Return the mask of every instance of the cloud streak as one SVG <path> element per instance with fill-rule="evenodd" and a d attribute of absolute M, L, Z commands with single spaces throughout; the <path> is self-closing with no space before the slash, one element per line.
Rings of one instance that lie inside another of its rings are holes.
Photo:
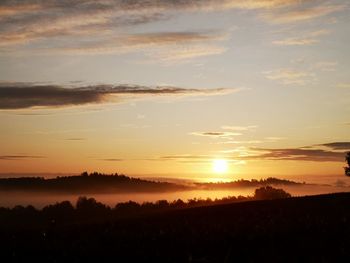
<path fill-rule="evenodd" d="M 94 41 L 87 41 L 83 43 L 78 43 L 74 46 L 58 48 L 54 49 L 58 52 L 73 54 L 87 54 L 91 55 L 102 54 L 107 54 L 111 53 L 116 54 L 120 54 L 143 51 L 147 57 L 157 58 L 157 61 L 166 62 L 174 62 L 182 60 L 184 61 L 199 57 L 221 54 L 227 50 L 220 43 L 228 39 L 228 35 L 221 32 L 208 31 L 200 32 L 192 32 L 186 31 L 184 32 L 161 32 L 153 33 L 131 34 L 126 34 L 115 37 Z"/>
<path fill-rule="evenodd" d="M 329 31 L 325 30 L 318 30 L 320 31 L 315 31 L 304 34 L 301 35 L 303 36 L 291 37 L 285 38 L 280 40 L 276 40 L 272 41 L 272 44 L 280 46 L 299 46 L 312 45 L 319 42 L 319 41 L 318 37 L 321 36 L 329 34 Z"/>
<path fill-rule="evenodd" d="M 123 161 L 123 159 L 115 158 L 108 158 L 104 159 L 97 159 L 101 161 L 114 162 L 119 162 Z"/>
<path fill-rule="evenodd" d="M 264 148 L 250 147 L 248 148 L 241 146 L 231 150 L 227 150 L 219 151 L 222 153 L 221 158 L 238 163 L 248 161 L 301 161 L 324 162 L 344 162 L 345 153 L 350 150 L 350 142 L 334 142 L 332 143 L 319 144 L 320 148 L 314 148 L 315 146 L 295 148 Z M 169 155 L 160 157 L 158 160 L 178 161 L 182 162 L 187 161 L 189 162 L 194 161 L 207 161 L 215 159 L 215 156 L 211 155 L 196 155 L 185 154 L 181 155 Z M 326 147 L 329 149 L 322 149 L 322 147 Z"/>
<path fill-rule="evenodd" d="M 28 159 L 37 159 L 46 158 L 45 156 L 41 156 L 25 155 L 3 155 L 1 156 L 0 157 L 0 162 L 1 160 L 5 161 L 9 161 L 7 160 L 14 161 L 18 161 Z"/>
<path fill-rule="evenodd" d="M 123 99 L 135 97 L 143 97 L 151 95 L 182 96 L 211 96 L 228 94 L 237 91 L 237 89 L 227 89 L 223 88 L 209 89 L 187 89 L 178 87 L 164 86 L 153 87 L 132 85 L 96 85 L 73 87 L 74 88 L 57 85 L 42 85 L 27 83 L 4 83 L 0 85 L 0 109 L 19 109 L 37 107 L 54 107 L 65 106 L 82 105 L 96 103 L 117 102 Z"/>
<path fill-rule="evenodd" d="M 346 7 L 343 5 L 316 5 L 309 8 L 303 8 L 295 10 L 289 10 L 282 12 L 273 12 L 267 14 L 262 17 L 265 19 L 273 23 L 280 24 L 290 23 L 301 22 L 321 17 L 326 16 L 335 12 L 343 10 Z"/>
<path fill-rule="evenodd" d="M 314 77 L 311 73 L 304 71 L 295 70 L 295 69 L 286 68 L 284 69 L 280 69 L 269 71 L 263 72 L 265 75 L 267 79 L 278 81 L 285 85 L 295 84 L 298 85 L 304 85 L 308 82 Z"/>
<path fill-rule="evenodd" d="M 320 146 L 324 146 L 330 148 L 334 150 L 350 150 L 350 142 L 334 142 L 332 143 L 328 143 L 317 145 Z"/>
<path fill-rule="evenodd" d="M 268 160 L 291 161 L 303 161 L 326 162 L 338 162 L 343 161 L 344 157 L 344 152 L 338 152 L 326 150 L 318 149 L 289 148 L 283 149 L 254 148 L 251 148 L 252 151 L 257 153 L 243 157 L 240 157 L 246 160 Z"/>
<path fill-rule="evenodd" d="M 227 138 L 233 136 L 237 136 L 241 135 L 241 133 L 235 132 L 226 132 L 218 131 L 215 131 L 211 132 L 194 132 L 190 133 L 191 135 L 207 137 L 216 138 Z"/>
<path fill-rule="evenodd" d="M 15 1 L 5 0 L 0 2 L 0 47 L 12 47 L 16 45 L 25 45 L 32 42 L 44 43 L 48 50 L 60 48 L 67 51 L 79 48 L 71 44 L 78 43 L 83 46 L 79 51 L 93 49 L 96 53 L 98 49 L 115 53 L 119 50 L 113 47 L 113 42 L 116 42 L 115 36 L 119 35 L 133 27 L 170 19 L 183 12 L 210 12 L 228 10 L 256 10 L 263 13 L 262 17 L 266 20 L 273 23 L 286 23 L 302 21 L 324 16 L 342 10 L 345 6 L 324 3 L 310 4 L 311 1 L 289 0 L 248 0 L 244 1 L 230 0 L 203 0 L 199 1 L 193 0 L 154 0 L 150 1 L 136 0 L 95 1 L 75 0 L 68 1 L 40 0 Z M 156 33 L 151 33 L 147 36 L 130 37 L 126 39 L 118 39 L 117 42 L 125 48 L 130 44 L 133 46 L 149 43 L 151 36 L 154 44 L 163 44 L 167 41 L 174 42 L 164 33 L 162 37 Z M 85 41 L 93 39 L 101 40 L 93 46 L 84 47 Z M 58 39 L 66 41 L 53 41 L 49 43 L 44 41 L 51 39 Z M 181 40 L 187 43 L 193 40 L 189 38 Z M 303 5 L 307 2 L 307 8 Z M 202 38 L 203 42 L 208 40 Z"/>

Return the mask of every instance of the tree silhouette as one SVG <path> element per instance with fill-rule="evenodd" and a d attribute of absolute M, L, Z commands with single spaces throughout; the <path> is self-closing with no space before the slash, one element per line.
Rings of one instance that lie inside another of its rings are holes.
<path fill-rule="evenodd" d="M 258 200 L 267 200 L 276 199 L 287 198 L 291 197 L 291 195 L 282 189 L 277 189 L 270 186 L 264 186 L 266 187 L 262 187 L 255 190 L 254 198 Z"/>
<path fill-rule="evenodd" d="M 345 158 L 345 159 L 347 163 L 347 167 L 344 167 L 345 171 L 345 175 L 350 177 L 350 152 L 347 152 Z"/>

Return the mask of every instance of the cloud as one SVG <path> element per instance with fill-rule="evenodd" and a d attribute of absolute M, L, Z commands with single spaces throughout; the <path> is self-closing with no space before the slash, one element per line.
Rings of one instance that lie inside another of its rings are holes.
<path fill-rule="evenodd" d="M 81 0 L 64 1 L 46 0 L 38 0 L 16 1 L 5 0 L 0 2 L 0 46 L 12 47 L 16 45 L 38 42 L 49 48 L 75 48 L 70 46 L 71 43 L 78 43 L 82 45 L 88 40 L 95 39 L 106 40 L 100 44 L 101 49 L 107 50 L 106 46 L 114 40 L 113 36 L 122 34 L 132 27 L 170 19 L 184 12 L 210 12 L 226 10 L 258 10 L 265 13 L 269 12 L 264 16 L 270 21 L 284 23 L 292 21 L 300 21 L 326 15 L 341 10 L 344 6 L 318 4 L 306 10 L 304 6 L 304 1 L 296 0 L 247 0 L 243 1 L 231 0 L 187 0 L 154 0 L 150 1 L 138 0 L 89 1 Z M 47 42 L 48 39 L 63 40 Z M 135 39 L 140 44 L 141 39 Z"/>
<path fill-rule="evenodd" d="M 319 39 L 316 37 L 329 34 L 329 31 L 325 30 L 318 30 L 320 31 L 315 31 L 306 33 L 301 36 L 284 38 L 285 39 L 277 40 L 273 41 L 272 44 L 280 46 L 297 46 L 312 45 L 319 42 Z"/>
<path fill-rule="evenodd" d="M 286 85 L 294 84 L 299 85 L 304 85 L 314 76 L 310 73 L 305 71 L 300 71 L 292 69 L 279 69 L 275 70 L 262 72 L 266 75 L 266 78 L 272 80 L 276 80 Z"/>
<path fill-rule="evenodd" d="M 1 156 L 0 157 L 0 161 L 3 160 L 7 161 L 8 160 L 15 161 L 29 159 L 36 159 L 47 158 L 44 156 L 40 156 L 24 155 L 3 155 Z"/>
<path fill-rule="evenodd" d="M 319 149 L 292 148 L 280 149 L 256 148 L 252 148 L 250 149 L 256 153 L 252 154 L 242 158 L 248 160 L 282 160 L 286 161 L 287 160 L 300 161 L 329 162 L 340 162 L 344 160 L 344 152 L 338 152 Z"/>
<path fill-rule="evenodd" d="M 108 158 L 104 159 L 99 159 L 97 160 L 112 162 L 116 162 L 123 161 L 123 159 L 113 158 Z"/>
<path fill-rule="evenodd" d="M 14 4 L 14 2 L 11 6 L 9 3 L 7 5 L 5 1 L 1 6 L 0 4 L 0 17 L 4 17 L 11 16 L 15 15 L 22 14 L 22 15 L 30 12 L 37 11 L 41 9 L 40 5 L 33 3 L 32 4 L 22 3 L 19 5 Z"/>
<path fill-rule="evenodd" d="M 194 155 L 184 154 L 182 155 L 173 155 L 161 156 L 160 159 L 171 160 L 175 160 L 192 159 L 207 159 L 211 157 L 207 155 Z"/>
<path fill-rule="evenodd" d="M 218 44 L 227 39 L 228 35 L 221 32 L 206 31 L 206 32 L 187 32 L 160 32 L 154 33 L 132 34 L 121 35 L 117 37 L 110 38 L 94 41 L 87 41 L 84 43 L 79 43 L 75 46 L 66 47 L 54 49 L 58 52 L 77 54 L 87 54 L 91 55 L 102 54 L 115 53 L 119 54 L 135 52 L 142 52 L 148 57 L 152 58 L 153 62 L 155 57 L 157 62 L 170 62 L 187 61 L 194 58 L 212 55 L 223 54 L 227 49 Z"/>
<path fill-rule="evenodd" d="M 292 38 L 288 38 L 281 40 L 276 40 L 272 42 L 274 45 L 285 46 L 299 46 L 310 45 L 320 42 L 316 39 L 299 37 L 290 37 Z"/>
<path fill-rule="evenodd" d="M 282 24 L 287 23 L 300 22 L 309 20 L 325 16 L 338 11 L 344 10 L 345 6 L 343 5 L 316 5 L 309 8 L 304 8 L 295 10 L 291 10 L 275 12 L 271 12 L 263 16 L 263 18 L 270 22 L 275 23 Z"/>
<path fill-rule="evenodd" d="M 323 61 L 316 63 L 313 67 L 313 68 L 323 71 L 336 71 L 336 68 L 338 64 L 338 62 L 334 61 Z"/>
<path fill-rule="evenodd" d="M 317 145 L 320 146 L 324 146 L 330 148 L 334 150 L 349 150 L 350 152 L 350 142 L 331 142 L 333 143 L 328 143 Z"/>
<path fill-rule="evenodd" d="M 194 132 L 190 133 L 191 135 L 200 136 L 215 138 L 225 138 L 233 136 L 237 136 L 241 135 L 241 133 L 233 132 L 228 132 L 214 131 L 212 132 Z"/>
<path fill-rule="evenodd" d="M 153 87 L 132 85 L 96 85 L 72 87 L 68 87 L 57 85 L 41 85 L 33 83 L 0 83 L 0 109 L 19 109 L 35 107 L 51 107 L 64 106 L 81 105 L 94 103 L 117 102 L 123 99 L 134 97 L 142 97 L 150 95 L 185 96 L 211 96 L 227 94 L 238 91 L 236 89 L 227 89 L 223 88 L 209 89 L 187 89 L 178 87 L 164 86 Z"/>
<path fill-rule="evenodd" d="M 195 58 L 222 54 L 227 51 L 227 48 L 215 45 L 196 45 L 192 46 L 183 46 L 181 47 L 177 46 L 172 49 L 155 50 L 147 55 L 153 58 L 157 58 L 156 62 L 161 62 L 169 64 L 170 63 L 180 63 L 187 62 Z"/>
<path fill-rule="evenodd" d="M 256 161 L 254 160 L 269 161 L 301 161 L 324 162 L 344 162 L 346 151 L 339 151 L 342 150 L 350 150 L 350 142 L 336 142 L 334 143 L 328 143 L 305 147 L 293 148 L 266 148 L 248 147 L 240 146 L 233 149 L 220 151 L 223 155 L 220 157 L 233 162 Z M 186 154 L 182 155 L 170 155 L 159 157 L 160 160 L 186 161 L 211 160 L 216 156 L 208 155 L 193 155 Z M 315 146 L 327 147 L 327 150 L 320 148 L 315 148 Z"/>

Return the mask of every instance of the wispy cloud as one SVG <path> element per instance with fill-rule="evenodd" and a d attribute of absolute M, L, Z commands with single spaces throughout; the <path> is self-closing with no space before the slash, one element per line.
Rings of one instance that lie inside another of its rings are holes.
<path fill-rule="evenodd" d="M 271 148 L 249 148 L 248 154 L 242 158 L 244 159 L 251 160 L 284 160 L 303 161 L 326 162 L 344 162 L 345 153 L 350 150 L 350 142 L 333 142 L 331 143 L 326 143 L 303 147 L 293 148 L 281 148 L 277 149 Z"/>
<path fill-rule="evenodd" d="M 228 35 L 218 32 L 208 31 L 210 32 L 163 32 L 126 35 L 97 41 L 87 41 L 84 43 L 80 43 L 75 47 L 70 47 L 56 48 L 55 51 L 61 53 L 89 55 L 108 54 L 120 54 L 140 52 L 146 57 L 145 61 L 151 63 L 155 61 L 167 64 L 172 63 L 188 62 L 196 58 L 222 54 L 228 49 L 223 46 L 223 42 L 228 39 Z"/>
<path fill-rule="evenodd" d="M 117 102 L 122 98 L 144 97 L 150 95 L 185 96 L 211 96 L 227 94 L 238 91 L 238 89 L 227 89 L 223 88 L 211 89 L 189 89 L 177 87 L 165 86 L 152 87 L 132 85 L 96 85 L 73 87 L 68 87 L 57 85 L 44 85 L 25 83 L 0 83 L 0 109 L 18 109 L 34 107 L 51 107 L 89 104 L 94 103 Z"/>
<path fill-rule="evenodd" d="M 244 159 L 249 160 L 270 160 L 291 161 L 289 160 L 298 161 L 304 161 L 325 162 L 327 161 L 332 162 L 340 162 L 344 160 L 344 152 L 338 152 L 320 149 L 291 148 L 281 149 L 257 148 L 250 148 L 255 152 L 260 152 L 253 154 L 244 157 Z"/>
<path fill-rule="evenodd" d="M 109 37 L 98 40 L 90 40 L 83 43 L 77 43 L 76 46 L 57 48 L 56 51 L 60 52 L 78 54 L 92 54 L 90 55 L 109 53 L 127 53 L 134 52 L 146 49 L 149 54 L 155 53 L 160 57 L 167 57 L 164 55 L 160 55 L 166 50 L 159 50 L 159 48 L 171 47 L 172 53 L 167 56 L 174 57 L 178 53 L 185 52 L 183 47 L 187 47 L 187 53 L 193 53 L 200 48 L 204 49 L 204 47 L 210 43 L 215 43 L 223 41 L 227 39 L 227 35 L 220 32 L 206 31 L 208 32 L 192 32 L 184 31 L 182 32 L 164 32 L 120 35 L 117 37 Z M 218 53 L 218 51 L 210 51 L 209 47 L 204 53 Z M 223 52 L 222 47 L 219 53 Z"/>
<path fill-rule="evenodd" d="M 248 147 L 240 146 L 233 149 L 220 151 L 222 153 L 221 157 L 229 161 L 240 163 L 240 162 L 260 160 L 261 161 L 301 161 L 324 162 L 344 162 L 345 152 L 350 149 L 350 142 L 335 142 L 333 143 L 329 143 L 316 145 L 307 147 L 289 148 L 266 148 Z M 215 155 L 198 155 L 184 154 L 182 155 L 169 155 L 160 157 L 159 160 L 180 161 L 207 161 L 215 159 Z M 329 149 L 324 149 L 323 147 L 327 147 Z M 315 148 L 315 146 L 319 146 L 319 148 Z"/>
<path fill-rule="evenodd" d="M 123 159 L 115 158 L 106 158 L 104 159 L 99 159 L 97 160 L 103 161 L 114 162 L 118 162 L 123 161 Z"/>
<path fill-rule="evenodd" d="M 332 143 L 328 143 L 317 145 L 320 146 L 324 146 L 330 148 L 334 150 L 350 150 L 350 142 L 334 142 Z"/>
<path fill-rule="evenodd" d="M 338 62 L 334 61 L 320 61 L 322 62 L 318 62 L 313 65 L 313 68 L 321 71 L 336 71 L 337 65 L 338 67 Z"/>
<path fill-rule="evenodd" d="M 265 75 L 267 79 L 274 80 L 281 82 L 282 84 L 289 85 L 289 84 L 304 85 L 308 82 L 313 79 L 313 74 L 310 73 L 306 71 L 301 71 L 293 69 L 286 68 L 284 69 L 280 69 L 269 71 L 262 72 L 265 74 Z"/>
<path fill-rule="evenodd" d="M 149 57 L 153 58 L 152 61 L 156 61 L 154 59 L 155 57 L 157 62 L 161 62 L 167 64 L 185 63 L 190 61 L 196 58 L 209 56 L 222 54 L 227 51 L 227 48 L 217 45 L 207 45 L 199 44 L 201 45 L 183 46 L 175 46 L 172 48 L 152 50 L 151 52 L 147 54 Z"/>
<path fill-rule="evenodd" d="M 234 136 L 238 136 L 242 134 L 241 133 L 235 132 L 227 132 L 217 131 L 214 131 L 210 132 L 194 132 L 190 133 L 191 135 L 200 136 L 215 138 L 226 138 Z"/>
<path fill-rule="evenodd" d="M 123 50 L 132 50 L 128 46 L 141 48 L 152 43 L 154 45 L 174 43 L 174 37 L 156 32 L 148 35 L 129 36 L 116 39 L 116 35 L 122 35 L 132 27 L 173 18 L 177 15 L 186 12 L 210 12 L 226 10 L 255 10 L 264 13 L 264 18 L 275 23 L 285 23 L 297 21 L 303 21 L 323 16 L 342 10 L 345 6 L 320 3 L 309 3 L 312 1 L 288 0 L 248 0 L 244 1 L 230 0 L 203 0 L 199 1 L 191 0 L 187 1 L 179 0 L 150 1 L 136 0 L 92 1 L 76 0 L 70 1 L 27 0 L 29 1 L 0 1 L 0 46 L 11 48 L 15 45 L 24 45 L 32 42 L 41 43 L 46 49 L 39 49 L 40 45 L 34 48 L 38 50 L 54 50 L 60 49 L 69 52 L 76 50 L 95 53 L 108 52 L 120 52 L 121 46 Z M 183 41 L 183 43 L 189 43 L 193 41 L 190 36 L 186 36 L 176 36 L 176 41 Z M 188 58 L 188 52 L 193 57 L 198 57 L 201 52 L 197 46 L 196 51 L 184 52 Z M 223 48 L 214 50 L 207 47 L 206 55 L 223 52 Z M 204 43 L 212 40 L 201 37 L 202 42 L 208 46 L 213 43 Z M 100 40 L 84 46 L 92 39 Z M 63 40 L 47 42 L 48 39 Z M 71 45 L 78 42 L 78 46 Z M 4 52 L 10 52 L 7 48 Z"/>
<path fill-rule="evenodd" d="M 316 5 L 308 8 L 302 8 L 295 10 L 289 10 L 283 11 L 279 10 L 279 12 L 270 12 L 264 15 L 263 18 L 270 22 L 275 23 L 282 24 L 287 23 L 300 22 L 309 20 L 325 16 L 333 13 L 339 11 L 344 10 L 345 6 L 343 5 L 318 5 L 314 4 Z"/>
<path fill-rule="evenodd" d="M 7 160 L 16 161 L 30 159 L 36 159 L 47 158 L 44 156 L 26 155 L 3 155 L 1 156 L 0 157 L 0 161 L 3 160 Z"/>
<path fill-rule="evenodd" d="M 319 31 L 315 31 L 302 34 L 298 36 L 283 38 L 285 39 L 276 40 L 272 41 L 272 44 L 280 46 L 299 46 L 312 45 L 319 42 L 319 41 L 318 37 L 321 36 L 329 34 L 329 31 L 325 30 L 317 30 Z"/>

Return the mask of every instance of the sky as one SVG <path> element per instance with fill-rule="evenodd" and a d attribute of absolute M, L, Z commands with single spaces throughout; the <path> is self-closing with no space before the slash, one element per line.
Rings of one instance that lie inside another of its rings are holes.
<path fill-rule="evenodd" d="M 322 178 L 329 180 L 344 179 L 344 153 L 350 150 L 350 18 L 348 1 L 300 0 L 203 0 L 199 1 L 169 0 L 112 0 L 100 1 L 66 0 L 58 1 L 48 0 L 8 1 L 0 1 L 0 173 L 79 173 L 85 171 L 116 172 L 134 176 L 152 176 L 207 180 L 234 180 L 242 178 L 264 178 L 271 176 L 312 181 Z M 215 172 L 215 160 L 224 160 L 228 167 L 227 171 Z"/>

